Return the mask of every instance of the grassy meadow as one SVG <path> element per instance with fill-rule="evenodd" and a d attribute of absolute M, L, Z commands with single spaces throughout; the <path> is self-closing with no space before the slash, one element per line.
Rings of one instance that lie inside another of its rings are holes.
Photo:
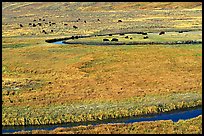
<path fill-rule="evenodd" d="M 202 105 L 202 44 L 163 45 L 161 44 L 145 45 L 95 46 L 79 44 L 64 45 L 60 45 L 52 43 L 46 43 L 45 40 L 80 35 L 91 35 L 132 32 L 153 32 L 157 34 L 148 33 L 148 39 L 143 39 L 143 35 L 130 34 L 84 38 L 80 39 L 75 39 L 72 41 L 89 42 L 102 42 L 102 38 L 118 38 L 119 41 L 128 42 L 130 39 L 123 38 L 126 36 L 132 37 L 134 41 L 174 41 L 193 40 L 202 41 L 202 3 L 197 2 L 173 3 L 169 2 L 165 3 L 156 2 L 156 3 L 129 2 L 123 3 L 83 2 L 79 3 L 71 2 L 64 3 L 36 2 L 2 2 L 2 125 L 28 125 L 55 124 L 71 122 L 93 121 L 113 118 L 117 118 L 162 112 Z M 51 131 L 32 131 L 32 133 L 197 133 L 202 133 L 202 116 L 188 120 L 175 123 L 168 121 L 161 121 L 129 124 L 125 125 L 106 125 L 58 129 Z M 195 31 L 199 33 L 193 33 L 187 32 L 179 33 L 176 31 Z M 157 35 L 162 31 L 166 31 L 165 35 Z M 41 24 L 34 27 L 28 23 Z M 78 27 L 77 29 L 73 28 L 74 25 Z M 117 21 L 122 19 L 122 23 Z"/>

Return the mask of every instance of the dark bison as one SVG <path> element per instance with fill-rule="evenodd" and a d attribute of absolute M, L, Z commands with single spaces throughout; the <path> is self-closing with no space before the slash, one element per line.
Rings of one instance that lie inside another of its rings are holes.
<path fill-rule="evenodd" d="M 129 39 L 134 39 L 132 37 Z"/>
<path fill-rule="evenodd" d="M 143 32 L 142 31 L 142 35 L 147 35 L 147 33 Z"/>
<path fill-rule="evenodd" d="M 183 31 L 179 31 L 179 33 L 183 33 Z"/>
<path fill-rule="evenodd" d="M 125 39 L 126 37 L 126 39 L 130 37 L 126 36 Z"/>
<path fill-rule="evenodd" d="M 160 35 L 165 34 L 165 33 L 166 32 L 162 31 L 158 34 Z"/>
<path fill-rule="evenodd" d="M 39 26 L 41 26 L 41 23 L 38 23 Z"/>
<path fill-rule="evenodd" d="M 20 23 L 20 27 L 23 27 L 22 23 L 21 25 Z"/>
<path fill-rule="evenodd" d="M 31 24 L 33 23 L 29 23 L 29 26 L 33 25 Z"/>
<path fill-rule="evenodd" d="M 118 20 L 118 22 L 122 22 L 122 20 Z"/>
<path fill-rule="evenodd" d="M 109 34 L 109 36 L 112 36 L 112 34 Z"/>
<path fill-rule="evenodd" d="M 42 20 L 45 21 L 45 19 Z"/>
<path fill-rule="evenodd" d="M 77 29 L 78 27 L 77 26 L 73 26 L 73 28 Z"/>
<path fill-rule="evenodd" d="M 38 20 L 41 21 L 41 19 Z"/>
<path fill-rule="evenodd" d="M 109 39 L 103 39 L 103 41 L 109 41 Z"/>
<path fill-rule="evenodd" d="M 66 26 L 69 24 L 64 24 Z"/>
<path fill-rule="evenodd" d="M 118 39 L 116 38 L 114 38 L 110 41 L 118 41 Z"/>
<path fill-rule="evenodd" d="M 52 23 L 53 25 L 57 23 Z"/>
<path fill-rule="evenodd" d="M 37 20 L 34 19 L 33 21 L 35 22 Z"/>
<path fill-rule="evenodd" d="M 53 30 L 50 31 L 53 32 Z"/>
<path fill-rule="evenodd" d="M 86 23 L 86 21 L 83 22 Z"/>
<path fill-rule="evenodd" d="M 33 27 L 36 27 L 36 24 L 33 24 Z"/>
<path fill-rule="evenodd" d="M 48 33 L 44 30 L 41 32 L 46 34 Z"/>
<path fill-rule="evenodd" d="M 122 33 L 120 34 L 118 35 L 126 35 Z"/>
<path fill-rule="evenodd" d="M 150 37 L 146 36 L 144 37 L 142 38 L 145 39 L 149 38 Z"/>
<path fill-rule="evenodd" d="M 100 19 L 97 20 L 100 21 Z"/>

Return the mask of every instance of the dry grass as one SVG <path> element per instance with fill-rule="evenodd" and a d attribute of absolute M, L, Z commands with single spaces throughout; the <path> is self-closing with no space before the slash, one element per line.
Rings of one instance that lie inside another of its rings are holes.
<path fill-rule="evenodd" d="M 137 9 L 137 5 L 125 4 L 121 6 L 117 4 L 83 3 L 86 5 L 80 6 L 76 3 L 62 3 L 63 7 L 59 9 L 61 3 L 54 3 L 54 5 L 47 3 L 3 3 L 2 30 L 2 80 L 2 98 L 3 120 L 13 126 L 18 118 L 22 120 L 21 115 L 32 117 L 30 122 L 35 124 L 36 116 L 40 116 L 45 111 L 37 111 L 42 107 L 51 109 L 56 106 L 67 106 L 76 105 L 82 103 L 97 104 L 106 103 L 112 104 L 116 102 L 120 105 L 122 101 L 129 100 L 141 99 L 147 107 L 149 104 L 146 99 L 156 94 L 156 98 L 163 96 L 173 96 L 188 94 L 188 98 L 184 99 L 187 105 L 192 102 L 200 105 L 202 89 L 202 45 L 166 46 L 159 45 L 137 46 L 96 46 L 74 45 L 63 46 L 59 45 L 45 43 L 44 40 L 54 38 L 74 35 L 97 34 L 134 31 L 151 31 L 158 32 L 162 30 L 166 31 L 191 30 L 202 30 L 202 11 L 199 3 L 190 3 L 191 10 L 180 8 L 190 5 L 178 5 L 178 10 L 161 10 L 155 9 L 157 5 L 145 4 L 143 8 L 150 8 L 151 5 L 155 10 L 135 10 L 121 11 L 121 8 L 130 6 Z M 33 22 L 33 19 L 37 19 L 45 17 L 46 22 L 51 21 L 57 25 L 49 26 L 43 23 L 42 27 L 29 27 L 28 23 Z M 96 12 L 88 11 L 89 6 L 95 4 L 100 4 Z M 60 111 L 55 111 L 57 118 L 61 118 Z M 43 34 L 41 30 L 46 30 L 49 34 Z M 175 7 L 175 5 L 167 4 L 166 7 Z M 77 25 L 79 29 L 74 30 L 73 25 Z M 122 19 L 124 22 L 117 23 L 118 19 Z M 77 8 L 79 12 L 70 8 L 69 7 Z M 101 9 L 111 9 L 106 11 L 101 11 Z M 75 22 L 80 17 L 81 21 Z M 23 24 L 22 29 L 18 24 Z M 168 105 L 174 100 L 169 100 Z M 100 18 L 100 23 L 96 20 Z M 82 22 L 87 19 L 87 23 Z M 50 30 L 55 30 L 51 34 Z M 29 12 L 24 13 L 25 9 Z M 63 25 L 67 22 L 67 26 Z M 181 99 L 177 98 L 177 102 Z"/>

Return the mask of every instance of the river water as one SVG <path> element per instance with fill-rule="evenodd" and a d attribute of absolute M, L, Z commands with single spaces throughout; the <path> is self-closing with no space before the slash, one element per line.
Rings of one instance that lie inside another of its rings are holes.
<path fill-rule="evenodd" d="M 197 108 L 195 109 L 188 109 L 178 111 L 163 113 L 155 115 L 144 116 L 138 117 L 129 117 L 118 119 L 112 119 L 100 121 L 90 122 L 72 123 L 63 124 L 49 125 L 45 125 L 27 126 L 10 126 L 2 127 L 2 133 L 11 133 L 24 130 L 24 131 L 39 130 L 52 130 L 58 127 L 70 127 L 84 125 L 94 125 L 105 124 L 124 123 L 130 123 L 146 121 L 166 120 L 171 120 L 174 122 L 176 122 L 181 119 L 184 120 L 196 117 L 200 115 L 202 115 L 202 108 Z"/>

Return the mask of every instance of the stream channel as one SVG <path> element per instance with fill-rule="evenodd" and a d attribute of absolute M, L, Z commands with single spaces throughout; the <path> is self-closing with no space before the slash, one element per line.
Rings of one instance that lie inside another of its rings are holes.
<path fill-rule="evenodd" d="M 185 120 L 196 117 L 200 115 L 202 115 L 202 108 L 200 107 L 196 107 L 198 108 L 191 108 L 180 110 L 162 113 L 158 114 L 141 116 L 139 117 L 128 117 L 117 119 L 109 119 L 98 121 L 73 123 L 60 124 L 50 125 L 42 125 L 24 126 L 2 126 L 2 133 L 11 133 L 19 131 L 23 131 L 40 130 L 52 130 L 58 127 L 71 127 L 83 125 L 88 126 L 86 125 L 91 125 L 108 124 L 125 123 L 130 123 L 146 121 L 166 120 L 171 120 L 174 122 L 176 122 L 180 120 Z"/>

